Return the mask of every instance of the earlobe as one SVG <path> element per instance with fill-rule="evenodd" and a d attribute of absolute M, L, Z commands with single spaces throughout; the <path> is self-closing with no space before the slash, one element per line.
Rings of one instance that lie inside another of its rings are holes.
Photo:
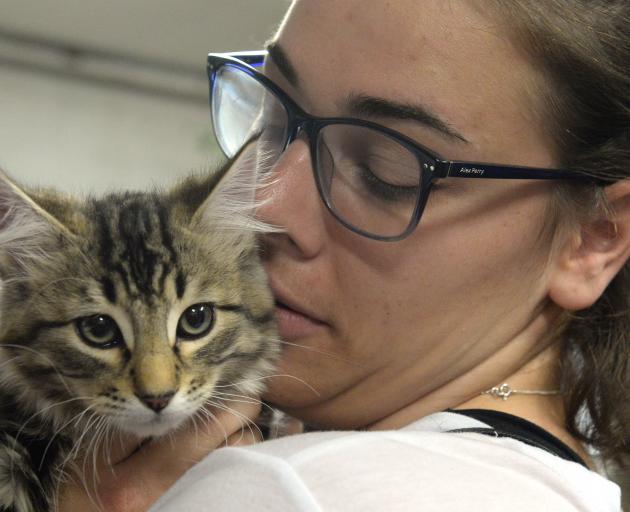
<path fill-rule="evenodd" d="M 610 209 L 609 215 L 598 219 L 582 227 L 581 231 L 570 237 L 554 258 L 555 262 L 549 282 L 549 296 L 556 304 L 565 309 L 575 311 L 590 307 L 603 293 L 608 285 L 630 258 L 630 180 L 623 180 L 607 188 L 605 192 Z"/>

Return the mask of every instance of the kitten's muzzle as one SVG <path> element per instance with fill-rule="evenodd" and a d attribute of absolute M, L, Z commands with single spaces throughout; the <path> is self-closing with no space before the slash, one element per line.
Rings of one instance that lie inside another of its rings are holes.
<path fill-rule="evenodd" d="M 161 395 L 140 395 L 136 394 L 140 401 L 155 412 L 158 413 L 165 408 L 166 408 L 175 394 L 174 390 L 173 392 L 166 393 Z"/>

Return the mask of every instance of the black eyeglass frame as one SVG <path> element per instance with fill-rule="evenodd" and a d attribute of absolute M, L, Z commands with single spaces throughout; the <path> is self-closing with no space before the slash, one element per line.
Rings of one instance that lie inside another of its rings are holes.
<path fill-rule="evenodd" d="M 209 53 L 207 60 L 207 68 L 210 90 L 211 119 L 216 133 L 216 125 L 212 108 L 213 90 L 217 71 L 225 65 L 233 66 L 246 73 L 277 97 L 287 113 L 287 130 L 285 143 L 281 153 L 294 141 L 301 131 L 307 135 L 311 156 L 313 173 L 319 194 L 329 212 L 346 228 L 362 236 L 379 241 L 397 241 L 406 238 L 417 227 L 429 197 L 433 181 L 437 179 L 450 178 L 566 180 L 594 181 L 592 177 L 570 170 L 504 165 L 479 162 L 470 162 L 445 159 L 401 133 L 376 123 L 361 119 L 346 117 L 338 117 L 326 118 L 314 116 L 305 111 L 284 91 L 256 68 L 263 66 L 268 51 L 250 51 L 229 53 Z M 321 182 L 317 148 L 319 131 L 324 127 L 336 124 L 361 126 L 380 132 L 399 143 L 417 158 L 421 172 L 419 184 L 420 192 L 409 223 L 401 234 L 394 236 L 382 236 L 367 232 L 350 224 L 337 214 L 329 196 Z"/>

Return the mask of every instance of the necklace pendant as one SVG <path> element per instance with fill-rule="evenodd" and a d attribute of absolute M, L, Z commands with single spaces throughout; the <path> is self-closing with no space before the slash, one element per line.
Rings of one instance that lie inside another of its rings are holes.
<path fill-rule="evenodd" d="M 499 386 L 492 387 L 492 388 L 481 393 L 483 395 L 490 395 L 498 399 L 507 400 L 510 396 L 515 395 L 556 395 L 561 394 L 561 390 L 519 390 L 511 388 L 507 383 L 504 383 Z"/>
<path fill-rule="evenodd" d="M 489 391 L 485 392 L 497 398 L 499 398 L 505 401 L 515 392 L 507 383 L 504 383 L 499 386 L 491 388 Z"/>

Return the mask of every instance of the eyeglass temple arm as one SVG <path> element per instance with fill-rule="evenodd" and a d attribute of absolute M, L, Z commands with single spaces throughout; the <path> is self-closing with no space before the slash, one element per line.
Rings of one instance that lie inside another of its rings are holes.
<path fill-rule="evenodd" d="M 253 67 L 257 67 L 263 65 L 265 57 L 266 57 L 268 52 L 265 50 L 258 50 L 256 51 L 244 51 L 236 52 L 216 53 L 211 55 L 216 55 L 234 58 L 239 60 Z"/>
<path fill-rule="evenodd" d="M 449 177 L 502 179 L 571 179 L 588 180 L 592 178 L 578 173 L 566 170 L 533 168 L 521 166 L 506 166 L 456 161 L 451 161 L 436 159 L 434 169 L 432 169 L 433 175 L 440 178 Z M 264 60 L 268 53 L 265 49 L 255 51 L 246 51 L 210 54 L 237 59 L 253 67 L 258 67 L 264 65 Z"/>
<path fill-rule="evenodd" d="M 455 161 L 449 161 L 437 160 L 435 168 L 435 176 L 440 177 L 486 178 L 491 179 L 553 179 L 557 180 L 574 179 L 589 179 L 588 177 L 571 171 L 554 169 L 545 169 L 525 167 L 506 166 Z"/>

